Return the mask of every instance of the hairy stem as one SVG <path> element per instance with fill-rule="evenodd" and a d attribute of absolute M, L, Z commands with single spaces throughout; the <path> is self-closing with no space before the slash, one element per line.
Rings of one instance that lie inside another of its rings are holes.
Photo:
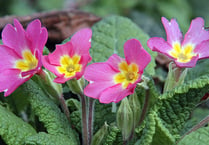
<path fill-rule="evenodd" d="M 182 140 L 185 136 L 193 132 L 202 127 L 208 123 L 209 123 L 209 116 L 208 116 L 205 118 L 196 125 L 189 131 L 180 138 L 177 142 L 178 145 L 178 142 Z"/>
<path fill-rule="evenodd" d="M 87 105 L 85 96 L 82 94 L 78 95 L 80 96 L 80 99 L 82 107 L 82 133 L 83 145 L 89 145 L 88 128 L 87 112 Z"/>
<path fill-rule="evenodd" d="M 94 108 L 95 100 L 91 98 L 89 98 L 89 102 L 88 109 L 89 110 L 88 114 L 89 112 L 88 117 L 88 128 L 89 142 L 91 145 L 91 142 L 93 134 L 93 122 Z"/>
<path fill-rule="evenodd" d="M 59 100 L 61 107 L 64 112 L 64 113 L 66 116 L 70 124 L 71 124 L 70 114 L 69 110 L 67 106 L 64 98 L 62 94 L 59 98 Z"/>
<path fill-rule="evenodd" d="M 138 126 L 141 125 L 141 124 L 143 121 L 145 117 L 147 110 L 149 102 L 149 90 L 147 90 L 146 93 L 144 104 L 140 118 L 138 124 Z"/>

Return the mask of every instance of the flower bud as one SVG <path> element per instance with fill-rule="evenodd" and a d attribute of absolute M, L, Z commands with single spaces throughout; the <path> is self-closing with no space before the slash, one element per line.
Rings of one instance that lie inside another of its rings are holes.
<path fill-rule="evenodd" d="M 129 103 L 133 113 L 133 119 L 134 129 L 139 121 L 141 114 L 141 106 L 140 102 L 136 93 L 134 91 L 134 94 L 130 95 L 129 99 Z"/>
<path fill-rule="evenodd" d="M 77 94 L 78 94 L 78 95 L 83 93 L 83 89 L 84 85 L 83 84 L 83 80 L 82 79 L 84 78 L 82 78 L 78 80 L 74 79 L 72 79 L 68 81 L 67 80 L 67 84 L 72 92 L 72 93 Z"/>
<path fill-rule="evenodd" d="M 121 131 L 122 133 L 123 139 L 124 141 L 128 140 L 129 136 L 130 137 L 134 126 L 133 121 L 133 113 L 131 108 L 129 104 L 129 102 L 127 98 L 124 98 L 121 103 L 118 110 L 117 114 L 116 118 L 117 116 L 117 125 Z"/>
<path fill-rule="evenodd" d="M 93 137 L 93 139 L 91 143 L 91 145 L 98 145 L 102 144 L 102 142 L 108 132 L 108 125 L 105 121 L 105 123 L 102 127 L 102 128 L 99 129 Z"/>

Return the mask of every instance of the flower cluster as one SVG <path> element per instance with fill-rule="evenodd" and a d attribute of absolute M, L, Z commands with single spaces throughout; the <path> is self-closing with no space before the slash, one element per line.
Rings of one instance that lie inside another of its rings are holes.
<path fill-rule="evenodd" d="M 46 28 L 41 26 L 40 20 L 35 20 L 30 23 L 25 31 L 19 21 L 15 19 L 13 27 L 11 24 L 6 25 L 2 33 L 2 39 L 3 43 L 0 47 L 0 91 L 5 92 L 5 96 L 10 95 L 15 89 L 28 80 L 35 74 L 39 74 L 42 68 L 42 64 L 47 69 L 56 75 L 54 82 L 59 83 L 64 83 L 72 79 L 78 80 L 83 76 L 89 83 L 84 90 L 84 94 L 89 97 L 97 99 L 102 103 L 118 102 L 128 95 L 133 94 L 136 86 L 140 81 L 145 68 L 151 60 L 151 56 L 146 52 L 139 41 L 135 39 L 127 40 L 124 45 L 124 52 L 125 58 L 122 58 L 116 54 L 114 54 L 105 62 L 94 63 L 88 66 L 87 66 L 91 59 L 89 52 L 91 45 L 91 39 L 92 33 L 91 29 L 87 28 L 82 29 L 73 35 L 70 41 L 64 44 L 56 45 L 55 51 L 45 56 L 42 55 L 44 47 L 46 43 L 48 35 Z M 198 59 L 209 58 L 209 31 L 204 29 L 204 20 L 201 18 L 197 18 L 192 21 L 189 29 L 184 38 L 179 28 L 177 21 L 173 19 L 169 22 L 166 18 L 162 17 L 162 22 L 166 31 L 167 41 L 162 38 L 156 37 L 150 38 L 147 43 L 148 47 L 152 50 L 162 53 L 173 59 L 178 67 L 194 67 Z"/>

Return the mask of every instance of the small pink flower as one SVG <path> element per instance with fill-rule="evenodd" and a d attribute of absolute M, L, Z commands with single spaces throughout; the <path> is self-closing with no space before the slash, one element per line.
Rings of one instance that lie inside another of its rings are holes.
<path fill-rule="evenodd" d="M 193 20 L 192 21 L 190 27 L 188 31 L 185 35 L 184 40 L 180 30 L 178 24 L 175 19 L 171 19 L 170 23 L 166 18 L 162 17 L 162 22 L 166 31 L 167 38 L 167 42 L 162 38 L 157 37 L 151 38 L 149 39 L 147 43 L 150 48 L 154 51 L 157 51 L 164 54 L 173 59 L 178 67 L 194 67 L 196 64 L 197 60 L 207 58 L 209 58 L 209 31 L 205 30 L 204 27 L 204 21 L 203 19 L 199 17 Z"/>
<path fill-rule="evenodd" d="M 45 67 L 52 72 L 58 77 L 56 78 L 55 78 L 54 82 L 59 83 L 64 83 L 69 80 L 74 78 L 78 79 L 77 80 L 81 78 L 84 72 L 84 70 L 87 64 L 91 61 L 91 57 L 89 53 L 89 49 L 91 46 L 91 39 L 92 33 L 91 29 L 87 28 L 86 28 L 79 31 L 75 34 L 72 37 L 70 41 L 64 44 L 58 45 L 56 45 L 56 50 L 52 53 L 47 56 L 43 56 L 42 60 L 44 67 Z"/>
<path fill-rule="evenodd" d="M 151 60 L 151 56 L 145 51 L 139 41 L 135 39 L 129 39 L 124 45 L 124 49 L 125 59 L 120 57 L 116 54 L 114 54 L 105 62 L 91 64 L 91 65 L 87 66 L 86 70 L 84 74 L 84 78 L 90 82 L 88 86 L 84 89 L 84 94 L 92 98 L 98 99 L 102 103 L 108 103 L 113 102 L 117 103 L 125 97 L 133 93 L 137 83 L 141 81 L 141 77 L 145 68 Z"/>
<path fill-rule="evenodd" d="M 48 34 L 46 28 L 42 27 L 41 28 L 41 24 L 39 20 L 35 20 L 30 23 L 25 31 L 19 21 L 15 19 L 14 22 L 14 27 L 10 24 L 6 25 L 4 29 L 3 28 L 2 37 L 3 45 L 0 45 L 0 92 L 5 92 L 4 95 L 7 96 L 11 94 L 15 89 L 28 80 L 36 73 L 40 70 L 42 65 L 41 62 L 41 57 L 45 43 L 46 43 L 48 36 Z"/>

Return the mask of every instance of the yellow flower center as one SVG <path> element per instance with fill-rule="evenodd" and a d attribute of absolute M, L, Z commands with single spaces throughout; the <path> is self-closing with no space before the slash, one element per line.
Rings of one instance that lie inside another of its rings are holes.
<path fill-rule="evenodd" d="M 170 50 L 170 55 L 175 58 L 176 58 L 178 62 L 185 63 L 189 62 L 192 58 L 192 57 L 196 55 L 196 54 L 193 53 L 194 46 L 190 44 L 189 44 L 182 48 L 180 44 L 179 43 L 175 43 L 173 46 L 173 50 L 171 52 Z"/>
<path fill-rule="evenodd" d="M 82 67 L 82 66 L 80 63 L 79 65 L 80 57 L 81 56 L 75 55 L 71 58 L 71 57 L 67 55 L 63 55 L 60 59 L 60 66 L 57 67 L 57 69 L 60 74 L 64 74 L 66 78 L 68 78 L 73 76 L 77 73 L 75 72 L 80 72 Z"/>
<path fill-rule="evenodd" d="M 31 70 L 36 68 L 38 64 L 38 60 L 37 59 L 32 53 L 30 50 L 26 50 L 24 51 L 23 51 L 22 55 L 23 59 L 21 59 L 17 60 L 15 64 L 15 68 L 20 69 L 22 72 Z"/>
<path fill-rule="evenodd" d="M 119 70 L 121 71 L 114 76 L 114 81 L 116 84 L 121 83 L 124 90 L 125 89 L 126 89 L 131 82 L 131 84 L 137 81 L 135 80 L 138 80 L 139 76 L 138 72 L 139 70 L 138 66 L 134 63 L 132 63 L 128 65 L 127 62 L 124 61 L 119 64 Z"/>

